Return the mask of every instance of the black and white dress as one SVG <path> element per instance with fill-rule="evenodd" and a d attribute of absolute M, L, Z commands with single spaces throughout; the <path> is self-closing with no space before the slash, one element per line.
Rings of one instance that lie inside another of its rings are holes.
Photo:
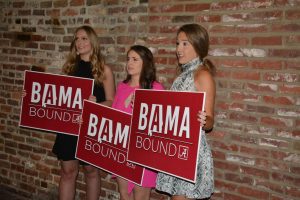
<path fill-rule="evenodd" d="M 199 199 L 206 198 L 210 197 L 214 190 L 214 182 L 213 165 L 213 161 L 210 147 L 206 140 L 206 135 L 202 133 L 200 147 L 199 158 L 197 162 L 197 176 L 195 184 L 169 175 L 164 173 L 158 173 L 156 184 L 156 189 L 173 195 L 182 195 L 188 198 L 194 198 Z M 173 83 L 171 90 L 178 91 L 196 91 L 194 80 L 194 73 L 197 68 L 203 63 L 197 58 L 182 66 L 181 66 L 183 71 L 177 78 Z M 183 171 L 185 166 L 180 166 Z"/>

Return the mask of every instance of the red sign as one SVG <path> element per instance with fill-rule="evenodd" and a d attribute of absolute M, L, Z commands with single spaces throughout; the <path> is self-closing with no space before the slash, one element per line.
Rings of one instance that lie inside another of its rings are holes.
<path fill-rule="evenodd" d="M 93 88 L 94 80 L 90 79 L 82 78 L 38 72 L 30 71 L 25 71 L 25 78 L 23 88 L 26 92 L 26 96 L 23 98 L 20 117 L 20 126 L 37 129 L 62 133 L 72 135 L 78 135 L 79 127 L 78 119 L 82 112 L 83 100 L 88 98 L 92 94 Z"/>
<path fill-rule="evenodd" d="M 144 169 L 143 167 L 136 165 L 127 161 L 127 153 L 129 136 L 129 132 L 131 119 L 131 115 L 106 106 L 88 101 L 84 101 L 84 107 L 82 115 L 83 122 L 81 126 L 77 144 L 76 157 L 77 158 L 104 170 L 140 185 L 142 181 L 142 177 Z"/>
<path fill-rule="evenodd" d="M 133 110 L 128 155 L 127 159 L 132 162 L 152 169 L 166 173 L 191 182 L 195 182 L 197 170 L 197 162 L 199 149 L 201 129 L 199 121 L 197 121 L 197 112 L 204 109 L 205 93 L 193 92 L 160 91 L 154 90 L 144 90 L 140 89 L 135 92 L 134 110 Z"/>

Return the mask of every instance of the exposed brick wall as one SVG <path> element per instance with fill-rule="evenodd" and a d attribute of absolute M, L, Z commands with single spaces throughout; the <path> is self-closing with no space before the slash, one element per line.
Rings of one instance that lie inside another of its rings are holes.
<path fill-rule="evenodd" d="M 59 73 L 69 46 L 72 34 L 75 28 L 83 24 L 89 24 L 97 30 L 108 65 L 112 67 L 117 82 L 124 78 L 125 53 L 128 47 L 134 43 L 145 44 L 154 50 L 158 70 L 159 80 L 168 88 L 173 80 L 176 62 L 175 53 L 175 32 L 180 25 L 193 22 L 200 23 L 208 29 L 211 37 L 210 55 L 218 70 L 216 79 L 217 85 L 216 117 L 214 131 L 208 135 L 213 150 L 216 188 L 212 200 L 252 200 L 256 199 L 271 200 L 300 199 L 300 87 L 299 83 L 300 55 L 300 0 L 257 0 L 247 1 L 237 0 L 220 1 L 143 0 L 38 0 L 0 0 L 0 80 L 0 131 L 0 183 L 21 194 L 36 199 L 56 199 L 59 176 L 59 164 L 51 152 L 55 134 L 19 128 L 20 99 L 23 81 L 23 72 L 33 65 L 46 67 L 46 72 Z M 117 199 L 116 184 L 106 173 L 102 172 L 102 188 L 101 199 Z M 81 200 L 84 196 L 84 177 L 81 171 L 78 180 L 77 198 Z M 152 192 L 152 200 L 166 199 L 168 197 Z"/>

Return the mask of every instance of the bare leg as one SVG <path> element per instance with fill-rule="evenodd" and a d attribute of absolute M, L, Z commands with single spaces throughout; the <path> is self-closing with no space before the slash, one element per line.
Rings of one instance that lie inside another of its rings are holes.
<path fill-rule="evenodd" d="M 59 184 L 59 199 L 62 200 L 73 200 L 75 196 L 76 186 L 76 179 L 78 174 L 78 170 L 79 164 L 77 160 L 73 160 L 69 161 L 62 161 L 60 162 L 61 166 L 61 176 Z"/>
<path fill-rule="evenodd" d="M 90 165 L 86 165 L 85 164 L 84 169 L 86 184 L 86 199 L 89 200 L 98 200 L 99 198 L 101 189 L 100 184 L 100 178 L 99 169 Z"/>
<path fill-rule="evenodd" d="M 137 200 L 149 200 L 150 198 L 151 188 L 143 187 L 136 185 L 135 184 L 134 191 L 134 199 Z"/>
<path fill-rule="evenodd" d="M 184 196 L 174 195 L 176 196 L 172 196 L 171 199 L 172 200 L 194 200 L 189 198 L 188 198 Z"/>
<path fill-rule="evenodd" d="M 128 200 L 132 199 L 128 193 L 128 181 L 122 178 L 118 177 L 116 179 L 117 182 L 120 195 L 120 200 Z"/>

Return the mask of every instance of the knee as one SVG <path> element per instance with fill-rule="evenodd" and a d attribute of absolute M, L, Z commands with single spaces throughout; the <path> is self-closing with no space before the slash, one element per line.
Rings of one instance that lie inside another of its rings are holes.
<path fill-rule="evenodd" d="M 99 170 L 96 168 L 91 166 L 87 166 L 85 167 L 84 168 L 84 172 L 86 177 L 89 178 L 99 178 L 100 174 L 99 175 Z"/>
<path fill-rule="evenodd" d="M 62 168 L 61 171 L 61 177 L 66 180 L 69 179 L 67 180 L 72 180 L 76 179 L 78 173 L 78 169 L 75 167 L 70 167 L 66 168 Z"/>

